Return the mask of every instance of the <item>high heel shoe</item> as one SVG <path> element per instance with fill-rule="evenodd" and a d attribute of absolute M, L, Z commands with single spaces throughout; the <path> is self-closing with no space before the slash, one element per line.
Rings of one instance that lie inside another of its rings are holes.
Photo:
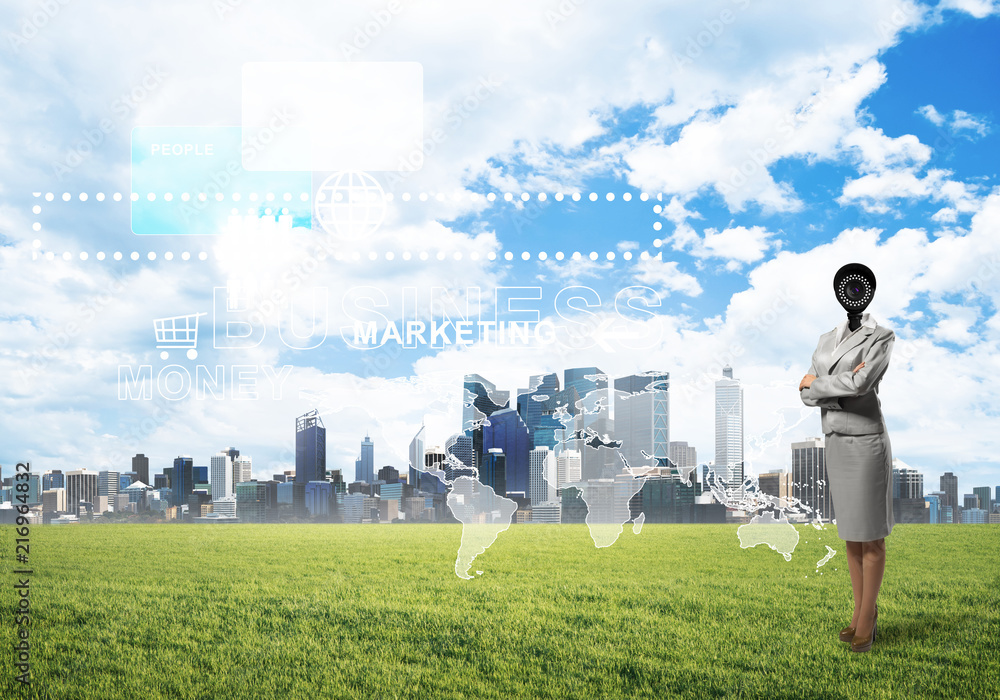
<path fill-rule="evenodd" d="M 841 641 L 848 643 L 852 642 L 856 632 L 856 627 L 850 626 L 842 629 L 839 634 L 839 637 Z M 878 612 L 877 604 L 876 602 L 873 624 L 877 622 Z M 873 632 L 872 641 L 874 641 L 874 625 L 873 628 Z"/>
<path fill-rule="evenodd" d="M 856 627 L 850 626 L 842 629 L 839 634 L 839 639 L 846 643 L 850 643 L 854 638 L 856 631 Z M 874 620 L 877 620 L 878 612 L 877 605 L 876 603 Z"/>
<path fill-rule="evenodd" d="M 874 641 L 877 635 L 877 619 L 873 625 L 872 633 L 865 637 L 856 636 L 852 639 L 850 649 L 854 652 L 868 652 L 871 648 Z"/>

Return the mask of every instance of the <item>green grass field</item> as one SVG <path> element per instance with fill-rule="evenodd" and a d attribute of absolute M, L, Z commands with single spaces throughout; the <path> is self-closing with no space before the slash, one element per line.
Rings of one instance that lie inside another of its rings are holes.
<path fill-rule="evenodd" d="M 462 531 L 459 525 L 81 525 L 31 528 L 33 684 L 28 692 L 13 681 L 13 527 L 3 527 L 2 698 L 606 698 L 998 698 L 1000 688 L 1000 526 L 897 525 L 887 540 L 887 569 L 879 601 L 879 636 L 870 654 L 854 654 L 836 636 L 851 616 L 850 586 L 843 546 L 832 526 L 822 532 L 805 526 L 791 563 L 766 547 L 742 550 L 733 525 L 647 525 L 637 537 L 628 528 L 613 547 L 597 550 L 583 525 L 513 525 L 472 566 L 485 574 L 471 581 L 456 578 L 453 566 Z M 828 543 L 838 554 L 816 573 Z"/>

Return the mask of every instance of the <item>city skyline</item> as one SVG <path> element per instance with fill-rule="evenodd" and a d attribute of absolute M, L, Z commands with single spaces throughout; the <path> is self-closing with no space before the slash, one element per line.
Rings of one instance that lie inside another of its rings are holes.
<path fill-rule="evenodd" d="M 720 445 L 727 445 L 725 436 L 728 429 L 726 422 L 720 423 L 720 415 L 732 415 L 734 408 L 739 417 L 734 424 L 742 429 L 743 397 L 743 388 L 738 379 L 733 379 L 733 368 L 727 365 L 722 368 L 722 377 L 715 381 L 716 401 L 715 431 L 716 435 L 716 454 Z M 493 405 L 498 406 L 499 402 L 508 403 L 512 395 L 527 398 L 534 394 L 538 394 L 545 388 L 540 384 L 530 390 L 524 389 L 512 391 L 498 389 L 496 385 L 477 374 L 465 375 L 463 385 L 467 390 L 473 384 L 486 384 L 489 389 L 479 392 L 474 392 L 475 398 L 471 405 L 467 402 L 463 402 L 462 414 L 464 423 L 468 423 L 478 408 L 487 401 L 497 401 Z M 601 393 L 594 379 L 583 379 L 587 376 L 600 375 L 607 389 L 608 376 L 595 367 L 585 368 L 569 368 L 563 371 L 572 374 L 574 378 L 572 384 L 579 385 L 581 381 L 588 385 L 588 389 L 582 396 L 578 394 L 576 398 L 581 404 L 589 399 L 594 404 L 594 397 Z M 616 392 L 614 402 L 609 402 L 605 410 L 598 410 L 595 406 L 591 406 L 592 411 L 584 413 L 584 422 L 589 426 L 595 423 L 600 427 L 600 421 L 614 417 L 612 405 L 624 406 Z M 922 477 L 929 481 L 942 478 L 945 473 L 962 476 L 961 470 L 957 468 L 948 469 L 940 474 L 929 473 L 918 465 L 908 464 L 908 468 L 918 471 Z M 149 473 L 150 457 L 142 452 L 130 458 L 135 472 L 137 466 L 146 469 L 150 479 L 143 482 L 153 486 L 153 475 Z M 720 387 L 737 387 L 739 393 L 730 395 L 726 400 L 729 404 L 724 408 L 719 408 Z M 753 475 L 759 476 L 776 468 L 781 468 L 791 472 L 791 465 L 761 465 Z M 728 472 L 728 482 L 738 485 L 742 480 L 742 476 L 735 472 L 729 472 L 717 468 L 717 473 L 725 478 Z M 251 472 L 251 478 L 265 477 L 275 471 L 274 466 L 286 466 L 282 464 L 269 467 L 257 467 L 257 472 Z M 366 441 L 372 443 L 367 430 L 364 439 L 360 442 L 362 456 L 371 454 L 372 444 L 366 445 Z M 343 473 L 356 475 L 361 458 L 360 456 L 351 467 L 344 465 L 338 468 Z M 314 409 L 306 414 L 319 422 L 315 429 L 325 431 L 319 411 Z M 381 467 L 392 466 L 405 469 L 406 465 L 399 463 L 376 464 L 371 462 L 372 475 Z M 239 468 L 235 461 L 240 451 L 229 448 L 233 469 Z M 714 458 L 710 460 L 701 460 L 697 466 L 712 465 L 719 466 Z M 565 394 L 578 387 L 568 384 L 560 394 Z M 531 379 L 540 381 L 545 377 L 556 376 L 555 375 L 534 375 Z M 243 468 L 249 468 L 250 460 L 244 457 Z M 581 450 L 585 464 L 588 452 Z M 92 467 L 85 467 L 99 472 L 103 470 Z M 325 465 L 325 449 L 321 457 Z M 216 454 L 209 457 L 210 462 L 214 461 Z M 453 439 L 460 434 L 453 434 L 448 439 Z M 699 451 L 696 446 L 690 445 L 691 449 Z M 120 474 L 129 470 L 117 469 Z M 818 437 L 822 440 L 822 434 L 818 432 Z M 741 440 L 733 444 L 742 445 Z M 669 431 L 669 416 L 668 418 L 667 431 Z M 505 406 L 506 410 L 515 410 Z M 234 477 L 234 483 L 240 480 Z M 313 470 L 314 475 L 319 472 Z M 541 405 L 540 402 L 533 405 Z"/>
<path fill-rule="evenodd" d="M 209 466 L 198 466 L 190 455 L 180 455 L 152 479 L 152 484 L 141 482 L 139 470 L 77 470 L 46 473 L 32 481 L 38 503 L 46 491 L 59 491 L 64 483 L 66 503 L 98 494 L 114 507 L 121 491 L 149 488 L 153 493 L 169 484 L 169 505 L 186 507 L 197 488 L 209 488 L 206 503 L 239 501 L 240 484 L 287 482 L 289 478 L 304 491 L 287 499 L 329 515 L 330 507 L 323 505 L 337 489 L 320 496 L 317 489 L 333 475 L 337 483 L 346 484 L 344 474 L 354 474 L 351 488 L 358 484 L 403 483 L 441 495 L 448 487 L 424 472 L 444 468 L 449 483 L 463 466 L 500 494 L 513 494 L 532 506 L 547 506 L 571 476 L 579 483 L 615 478 L 629 465 L 640 474 L 651 468 L 670 467 L 676 474 L 692 473 L 692 483 L 701 493 L 709 467 L 727 484 L 723 505 L 740 508 L 745 475 L 757 478 L 759 491 L 800 500 L 806 511 L 826 519 L 835 516 L 825 484 L 824 442 L 821 437 L 791 443 L 788 464 L 763 474 L 744 475 L 727 456 L 726 464 L 697 460 L 697 449 L 685 441 L 669 441 L 669 372 L 653 372 L 612 378 L 596 367 L 564 369 L 564 386 L 556 374 L 530 376 L 529 388 L 516 391 L 517 408 L 509 407 L 510 395 L 479 374 L 465 375 L 462 417 L 465 431 L 449 436 L 445 448 L 427 445 L 423 426 L 410 442 L 411 461 L 420 457 L 420 474 L 412 466 L 382 465 L 375 475 L 375 442 L 366 431 L 353 471 L 326 468 L 327 435 L 319 410 L 313 409 L 295 420 L 298 468 L 260 480 L 254 473 L 251 458 L 230 445 L 209 457 Z M 924 492 L 924 474 L 896 457 L 893 468 L 895 502 L 919 502 L 910 518 L 929 508 L 931 521 L 951 522 L 958 514 L 987 520 L 999 486 L 972 486 L 972 493 L 959 493 L 956 475 L 948 471 L 939 481 L 941 490 Z M 716 436 L 728 455 L 742 455 L 742 415 L 744 410 L 742 388 L 727 364 L 716 382 Z M 150 457 L 139 452 L 131 460 L 132 465 L 149 471 Z M 253 498 L 263 504 L 265 490 Z M 263 519 L 262 504 L 253 519 Z M 789 480 L 775 485 L 776 475 Z"/>

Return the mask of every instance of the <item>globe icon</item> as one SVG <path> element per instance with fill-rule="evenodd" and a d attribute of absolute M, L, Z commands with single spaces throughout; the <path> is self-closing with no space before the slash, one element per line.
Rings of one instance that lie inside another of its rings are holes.
<path fill-rule="evenodd" d="M 315 216 L 324 230 L 329 234 L 345 238 L 356 239 L 372 234 L 379 228 L 387 212 L 386 196 L 381 186 L 375 178 L 363 171 L 343 171 L 334 173 L 325 179 L 317 190 L 315 208 Z"/>

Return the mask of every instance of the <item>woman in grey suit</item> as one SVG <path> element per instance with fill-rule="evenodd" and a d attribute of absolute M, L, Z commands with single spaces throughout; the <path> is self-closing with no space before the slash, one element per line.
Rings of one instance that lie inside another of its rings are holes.
<path fill-rule="evenodd" d="M 875 286 L 874 274 L 864 265 L 852 264 L 840 269 L 833 283 L 839 299 L 848 311 L 848 318 L 837 327 L 820 337 L 809 371 L 799 383 L 800 397 L 805 405 L 821 407 L 822 428 L 825 435 L 825 464 L 839 537 L 845 540 L 854 600 L 854 609 L 851 625 L 840 632 L 841 640 L 851 643 L 851 651 L 868 652 L 876 636 L 877 610 L 876 601 L 885 568 L 885 539 L 895 523 L 892 508 L 892 463 L 891 448 L 878 395 L 878 386 L 887 368 L 895 338 L 893 331 L 877 324 L 868 313 L 861 313 L 871 300 Z"/>

